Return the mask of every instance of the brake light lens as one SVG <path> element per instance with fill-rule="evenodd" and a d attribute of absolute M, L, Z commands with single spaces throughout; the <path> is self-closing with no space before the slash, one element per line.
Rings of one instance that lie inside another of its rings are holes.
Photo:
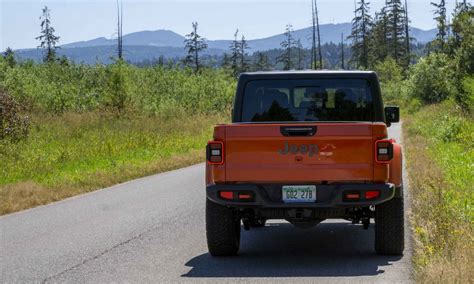
<path fill-rule="evenodd" d="M 393 140 L 379 140 L 375 142 L 375 158 L 377 163 L 389 163 L 393 157 Z"/>
<path fill-rule="evenodd" d="M 231 191 L 220 191 L 219 194 L 220 197 L 224 199 L 231 200 L 233 200 L 234 196 L 234 193 Z"/>
<path fill-rule="evenodd" d="M 365 199 L 374 199 L 378 197 L 379 197 L 380 193 L 380 191 L 376 190 L 372 191 L 366 191 L 365 194 Z"/>
<path fill-rule="evenodd" d="M 209 141 L 207 146 L 206 149 L 206 157 L 209 164 L 214 165 L 220 165 L 224 164 L 224 143 L 221 141 Z"/>

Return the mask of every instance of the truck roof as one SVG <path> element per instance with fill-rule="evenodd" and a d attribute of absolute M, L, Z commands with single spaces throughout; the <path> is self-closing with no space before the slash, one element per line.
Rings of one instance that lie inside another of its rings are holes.
<path fill-rule="evenodd" d="M 356 70 L 352 71 L 344 70 L 291 70 L 289 71 L 270 71 L 248 72 L 243 73 L 240 75 L 240 79 L 250 79 L 252 78 L 265 79 L 302 78 L 340 78 L 363 79 L 377 79 L 377 74 L 373 71 L 362 71 Z"/>

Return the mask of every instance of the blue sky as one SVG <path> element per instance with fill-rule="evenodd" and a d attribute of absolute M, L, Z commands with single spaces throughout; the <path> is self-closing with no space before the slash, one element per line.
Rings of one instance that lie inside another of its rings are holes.
<path fill-rule="evenodd" d="M 283 32 L 286 24 L 291 23 L 296 30 L 310 25 L 311 15 L 311 0 L 213 0 L 174 0 L 124 0 L 124 34 L 137 31 L 146 30 L 168 29 L 183 35 L 189 33 L 192 21 L 198 21 L 201 35 L 209 39 L 230 39 L 237 27 L 249 39 L 260 38 Z M 36 47 L 37 43 L 35 38 L 40 32 L 40 20 L 41 8 L 46 4 L 52 11 L 52 22 L 57 34 L 61 37 L 60 44 L 90 39 L 103 36 L 109 38 L 113 37 L 116 30 L 116 0 L 55 0 L 51 1 L 29 0 L 0 0 L 0 47 L 3 51 L 8 46 L 15 49 Z M 338 23 L 349 22 L 353 15 L 354 0 L 318 0 L 320 16 L 320 23 Z M 411 14 L 412 26 L 424 29 L 435 28 L 430 0 L 408 0 L 409 9 Z M 371 0 L 372 13 L 381 8 L 385 0 Z M 450 14 L 454 6 L 454 0 L 447 0 Z"/>

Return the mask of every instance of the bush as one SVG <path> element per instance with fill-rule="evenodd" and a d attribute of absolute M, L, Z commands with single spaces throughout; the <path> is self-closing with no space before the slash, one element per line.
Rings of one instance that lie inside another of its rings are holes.
<path fill-rule="evenodd" d="M 414 65 L 410 71 L 408 86 L 408 92 L 410 96 L 420 99 L 423 103 L 428 104 L 437 103 L 454 96 L 456 90 L 454 81 L 455 75 L 455 70 L 453 61 L 445 54 L 434 53 L 421 59 L 418 64 Z"/>
<path fill-rule="evenodd" d="M 0 90 L 0 125 L 1 129 L 0 134 L 0 140 L 9 139 L 15 141 L 17 141 L 27 137 L 29 129 L 29 120 L 28 116 L 21 115 L 22 108 L 20 106 L 13 98 L 4 92 Z"/>

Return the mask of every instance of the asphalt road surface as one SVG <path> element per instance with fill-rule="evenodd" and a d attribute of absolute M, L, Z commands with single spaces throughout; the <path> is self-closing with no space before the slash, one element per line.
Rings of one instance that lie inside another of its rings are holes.
<path fill-rule="evenodd" d="M 373 249 L 374 237 L 373 225 L 367 230 L 343 220 L 329 220 L 311 229 L 299 229 L 284 221 L 272 221 L 266 227 L 242 232 L 241 251 L 238 257 L 213 258 L 207 252 L 204 215 L 205 209 L 204 164 L 189 167 L 136 180 L 52 204 L 0 217 L 0 248 L 1 282 L 91 282 L 95 283 L 114 282 L 237 282 L 331 282 L 348 283 L 357 282 L 404 283 L 411 282 L 411 246 L 407 235 L 407 248 L 404 257 L 389 257 L 376 255 Z M 400 141 L 400 125 L 394 124 L 390 129 L 391 136 Z"/>

